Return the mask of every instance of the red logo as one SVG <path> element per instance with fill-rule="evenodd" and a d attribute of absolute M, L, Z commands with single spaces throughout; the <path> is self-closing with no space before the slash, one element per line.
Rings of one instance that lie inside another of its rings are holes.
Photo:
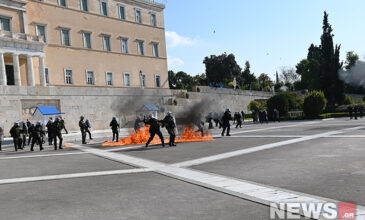
<path fill-rule="evenodd" d="M 354 203 L 339 203 L 338 205 L 339 219 L 355 219 L 356 209 L 356 204 Z"/>

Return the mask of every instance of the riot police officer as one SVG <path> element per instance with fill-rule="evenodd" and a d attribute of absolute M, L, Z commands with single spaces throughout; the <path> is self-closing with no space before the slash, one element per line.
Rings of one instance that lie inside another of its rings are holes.
<path fill-rule="evenodd" d="M 176 136 L 175 131 L 176 126 L 175 121 L 172 115 L 172 112 L 168 112 L 163 120 L 159 121 L 162 123 L 162 127 L 165 127 L 168 132 L 170 136 L 169 146 L 176 146 L 175 141 Z"/>
<path fill-rule="evenodd" d="M 112 130 L 113 136 L 113 141 L 115 140 L 117 143 L 119 140 L 119 130 L 120 126 L 116 119 L 116 117 L 113 117 L 111 123 L 110 121 L 110 126 Z"/>
<path fill-rule="evenodd" d="M 82 137 L 82 144 L 86 144 L 86 123 L 84 121 L 84 116 L 80 116 L 80 118 L 79 125 Z"/>
<path fill-rule="evenodd" d="M 227 108 L 222 118 L 222 122 L 223 130 L 221 135 L 224 136 L 225 131 L 227 130 L 227 135 L 225 136 L 231 136 L 230 133 L 230 121 L 233 120 L 231 113 L 229 108 Z"/>
<path fill-rule="evenodd" d="M 53 123 L 54 137 L 53 135 L 54 139 L 54 150 L 57 150 L 57 139 L 59 139 L 59 149 L 63 149 L 62 146 L 63 139 L 62 134 L 61 132 L 63 128 L 63 124 L 61 122 L 60 118 L 56 118 L 55 122 Z"/>
<path fill-rule="evenodd" d="M 43 143 L 43 142 L 42 138 L 45 133 L 42 126 L 40 122 L 37 122 L 36 126 L 35 126 L 30 135 L 32 136 L 31 149 L 29 150 L 34 151 L 34 144 L 38 143 L 37 144 L 40 146 L 40 150 L 41 152 L 44 148 L 42 147 Z"/>
<path fill-rule="evenodd" d="M 22 144 L 21 131 L 21 127 L 20 129 L 19 124 L 20 123 L 16 122 L 13 127 L 12 127 L 10 131 L 11 137 L 13 137 L 13 139 L 15 150 L 16 152 L 18 149 L 22 149 Z"/>
<path fill-rule="evenodd" d="M 160 130 L 160 125 L 157 119 L 154 118 L 152 114 L 150 114 L 147 120 L 145 117 L 143 121 L 146 124 L 150 125 L 149 134 L 150 132 L 150 137 L 148 141 L 147 142 L 145 147 L 147 148 L 152 140 L 153 140 L 154 136 L 157 134 L 161 140 L 162 146 L 165 147 L 164 140 L 163 136 Z"/>

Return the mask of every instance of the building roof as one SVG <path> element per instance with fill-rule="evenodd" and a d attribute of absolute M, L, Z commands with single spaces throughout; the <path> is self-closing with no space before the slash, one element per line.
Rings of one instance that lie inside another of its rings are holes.
<path fill-rule="evenodd" d="M 159 111 L 159 109 L 156 105 L 152 104 L 144 104 L 140 110 L 141 111 Z"/>
<path fill-rule="evenodd" d="M 37 107 L 34 112 L 33 114 L 33 116 L 38 109 L 43 115 L 58 115 L 63 114 L 54 106 L 37 106 Z"/>

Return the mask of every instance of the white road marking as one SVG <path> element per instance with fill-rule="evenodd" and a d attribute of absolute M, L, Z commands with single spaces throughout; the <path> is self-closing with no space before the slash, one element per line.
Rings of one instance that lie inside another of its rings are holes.
<path fill-rule="evenodd" d="M 228 138 L 297 138 L 306 137 L 306 135 L 240 135 L 236 136 L 238 135 L 234 135 Z"/>
<path fill-rule="evenodd" d="M 358 127 L 350 128 L 337 131 L 326 132 L 324 133 L 307 136 L 295 139 L 287 140 L 274 143 L 267 144 L 255 147 L 248 148 L 240 150 L 229 152 L 211 156 L 201 158 L 183 162 L 173 164 L 173 166 L 178 167 L 187 167 L 202 164 L 234 157 L 255 152 L 271 149 L 287 145 L 306 141 L 330 136 L 339 134 L 360 129 L 365 128 L 365 126 L 360 126 Z"/>
<path fill-rule="evenodd" d="M 46 154 L 30 155 L 16 156 L 4 157 L 0 157 L 0 160 L 18 159 L 37 158 L 46 157 L 65 156 L 73 155 L 88 154 L 85 152 L 73 152 L 71 153 L 62 153 Z"/>
<path fill-rule="evenodd" d="M 107 152 L 82 146 L 72 145 L 76 148 L 86 152 L 118 162 L 151 169 L 151 171 L 162 174 L 166 176 L 181 180 L 210 189 L 239 197 L 248 200 L 263 204 L 268 206 L 272 203 L 299 202 L 306 202 L 310 201 L 316 203 L 334 202 L 338 203 L 339 201 L 297 192 L 287 190 L 251 182 L 200 171 L 193 170 L 186 168 L 175 167 L 167 164 L 134 157 L 117 153 Z M 358 219 L 365 216 L 365 207 L 357 206 L 356 213 Z M 325 134 L 337 133 L 341 131 L 329 132 Z M 289 211 L 286 206 L 286 211 Z"/>
<path fill-rule="evenodd" d="M 21 183 L 30 182 L 43 181 L 58 180 L 62 179 L 81 178 L 88 177 L 103 176 L 110 175 L 129 174 L 136 173 L 149 172 L 152 170 L 150 169 L 145 168 L 141 169 L 134 169 L 120 170 L 104 171 L 92 172 L 78 173 L 68 174 L 50 175 L 46 176 L 28 177 L 5 179 L 0 180 L 0 185 L 7 184 Z"/>

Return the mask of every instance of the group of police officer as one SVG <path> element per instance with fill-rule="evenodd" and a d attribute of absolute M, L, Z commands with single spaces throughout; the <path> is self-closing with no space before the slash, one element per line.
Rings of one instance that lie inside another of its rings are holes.
<path fill-rule="evenodd" d="M 63 149 L 62 146 L 63 139 L 61 131 L 64 129 L 68 134 L 68 132 L 65 127 L 65 123 L 62 117 L 58 117 L 53 121 L 52 116 L 45 126 L 40 122 L 35 123 L 37 124 L 31 123 L 28 119 L 27 122 L 15 122 L 13 126 L 10 130 L 10 134 L 13 140 L 15 151 L 22 150 L 24 149 L 26 145 L 31 145 L 30 150 L 34 152 L 34 146 L 35 144 L 39 145 L 41 152 L 44 148 L 43 147 L 45 134 L 48 133 L 48 137 L 49 145 L 54 145 L 54 150 Z M 46 132 L 44 127 L 48 128 Z M 26 141 L 28 136 L 28 142 Z M 59 139 L 59 145 L 57 143 Z"/>

